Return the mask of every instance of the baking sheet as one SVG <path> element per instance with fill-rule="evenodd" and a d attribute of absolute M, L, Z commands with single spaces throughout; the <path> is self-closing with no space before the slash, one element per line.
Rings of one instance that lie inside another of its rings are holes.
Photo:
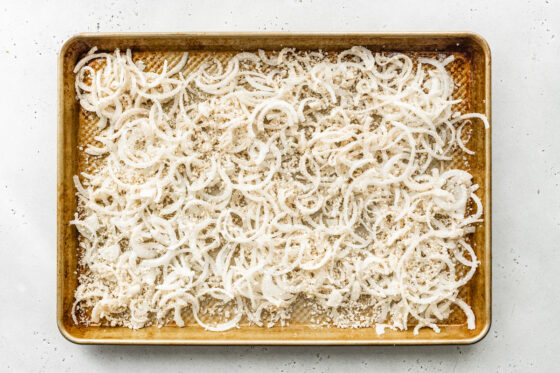
<path fill-rule="evenodd" d="M 72 176 L 93 166 L 77 148 L 91 142 L 96 133 L 95 116 L 80 109 L 75 99 L 73 66 L 93 45 L 107 51 L 130 48 L 135 52 L 135 57 L 142 59 L 150 70 L 157 71 L 166 58 L 172 65 L 185 50 L 191 52 L 187 70 L 193 70 L 210 55 L 225 62 L 238 51 L 260 49 L 277 50 L 287 46 L 303 49 L 319 49 L 336 51 L 362 44 L 373 51 L 404 52 L 414 58 L 420 55 L 434 56 L 440 53 L 453 54 L 456 60 L 447 66 L 457 85 L 453 96 L 464 100 L 455 109 L 464 112 L 480 112 L 490 117 L 490 57 L 487 45 L 480 37 L 470 34 L 444 34 L 170 34 L 99 34 L 79 35 L 69 40 L 61 51 L 59 65 L 59 141 L 58 170 L 58 289 L 57 316 L 59 327 L 64 336 L 77 343 L 170 344 L 408 344 L 471 343 L 485 336 L 490 324 L 490 230 L 491 226 L 490 195 L 490 130 L 486 130 L 478 123 L 472 126 L 472 135 L 468 147 L 477 152 L 473 157 L 459 152 L 450 166 L 469 170 L 480 187 L 479 193 L 484 207 L 484 223 L 478 224 L 476 232 L 469 238 L 481 263 L 474 278 L 462 290 L 460 296 L 471 305 L 476 317 L 476 330 L 468 330 L 463 312 L 454 312 L 449 319 L 437 324 L 443 329 L 439 334 L 423 328 L 417 336 L 413 335 L 412 328 L 406 331 L 387 330 L 383 336 L 376 335 L 374 328 L 348 329 L 320 326 L 310 322 L 309 314 L 303 305 L 298 306 L 289 325 L 284 327 L 262 328 L 241 323 L 240 328 L 222 332 L 206 331 L 192 320 L 186 320 L 186 328 L 181 328 L 171 325 L 160 328 L 154 326 L 135 331 L 126 328 L 74 325 L 71 315 L 74 291 L 77 285 L 77 252 L 78 236 L 75 228 L 68 225 L 75 211 L 76 201 L 72 180 Z"/>

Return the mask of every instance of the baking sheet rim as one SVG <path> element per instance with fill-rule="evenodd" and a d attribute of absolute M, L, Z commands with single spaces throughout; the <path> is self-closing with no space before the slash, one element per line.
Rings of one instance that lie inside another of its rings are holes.
<path fill-rule="evenodd" d="M 373 37 L 387 40 L 388 45 L 393 38 L 427 39 L 432 38 L 467 38 L 478 44 L 484 53 L 485 69 L 484 93 L 485 113 L 491 124 L 491 58 L 489 45 L 483 37 L 478 34 L 470 32 L 393 32 L 389 33 L 361 32 L 342 33 L 338 32 L 307 32 L 303 33 L 281 32 L 208 32 L 176 33 L 80 33 L 69 38 L 62 46 L 58 58 L 58 120 L 57 171 L 57 325 L 62 335 L 71 342 L 80 344 L 181 345 L 423 345 L 446 344 L 470 344 L 478 342 L 486 336 L 491 327 L 491 227 L 491 188 L 491 128 L 486 130 L 485 143 L 485 212 L 484 216 L 485 236 L 484 282 L 486 302 L 485 307 L 485 324 L 478 334 L 471 338 L 461 339 L 454 338 L 450 339 L 437 338 L 431 339 L 383 339 L 377 338 L 364 340 L 346 339 L 238 339 L 139 339 L 121 338 L 109 339 L 76 337 L 65 326 L 63 320 L 63 251 L 64 247 L 62 235 L 63 223 L 61 213 L 61 192 L 64 173 L 64 122 L 63 118 L 64 96 L 63 78 L 65 55 L 70 46 L 75 42 L 95 38 L 107 39 L 130 38 L 155 39 L 185 37 L 217 37 L 232 38 L 238 36 L 258 38 L 271 37 L 338 37 Z"/>

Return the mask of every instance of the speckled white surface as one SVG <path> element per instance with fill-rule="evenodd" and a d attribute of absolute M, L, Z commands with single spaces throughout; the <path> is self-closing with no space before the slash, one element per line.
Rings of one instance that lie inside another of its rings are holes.
<path fill-rule="evenodd" d="M 138 373 L 162 370 L 231 372 L 268 371 L 388 371 L 560 371 L 560 311 L 558 271 L 560 259 L 560 1 L 390 1 L 380 5 L 373 1 L 231 1 L 222 3 L 213 1 L 47 1 L 1 0 L 0 5 L 0 98 L 2 138 L 0 149 L 0 237 L 1 258 L 0 279 L 0 371 L 104 371 L 131 370 Z M 247 31 L 253 30 L 320 31 L 478 31 L 491 45 L 493 61 L 493 319 L 491 331 L 483 341 L 472 346 L 408 347 L 149 347 L 81 346 L 70 344 L 58 332 L 55 319 L 56 265 L 56 57 L 63 42 L 75 33 L 89 31 Z"/>

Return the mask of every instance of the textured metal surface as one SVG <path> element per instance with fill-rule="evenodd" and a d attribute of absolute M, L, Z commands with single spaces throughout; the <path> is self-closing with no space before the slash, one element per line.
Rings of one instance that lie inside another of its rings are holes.
<path fill-rule="evenodd" d="M 268 338 L 268 343 L 303 343 L 307 340 L 331 338 L 334 342 L 347 343 L 355 339 L 358 343 L 365 338 L 367 343 L 383 343 L 386 338 L 377 336 L 372 328 L 345 330 L 332 327 L 317 327 L 310 323 L 311 312 L 301 303 L 296 306 L 289 326 L 284 328 L 277 327 L 270 329 L 248 326 L 242 323 L 240 330 L 244 330 L 246 341 L 257 343 L 261 340 Z M 434 57 L 442 53 L 455 55 L 455 60 L 447 66 L 456 84 L 454 98 L 464 100 L 454 108 L 462 112 L 472 111 L 472 93 L 473 54 L 462 50 L 441 50 L 435 51 L 421 46 L 416 50 L 413 43 L 409 49 L 388 45 L 383 51 L 399 50 L 406 53 L 414 59 L 420 56 Z M 485 207 L 484 218 L 489 220 L 488 200 L 485 195 L 490 182 L 486 181 L 489 163 L 487 156 L 488 138 L 480 122 L 475 121 L 462 132 L 469 133 L 472 129 L 472 139 L 466 145 L 477 153 L 473 157 L 459 151 L 455 153 L 450 166 L 467 170 L 473 174 L 475 183 L 482 184 L 479 193 Z M 461 290 L 460 297 L 470 304 L 481 301 L 490 302 L 487 296 L 480 298 L 480 294 L 489 284 L 488 263 L 488 227 L 483 224 L 478 224 L 476 233 L 468 237 L 482 263 L 474 279 Z M 466 318 L 462 312 L 452 312 L 451 318 L 437 324 L 444 327 L 442 334 L 436 334 L 429 330 L 422 330 L 419 338 L 413 337 L 411 330 L 403 332 L 388 332 L 387 343 L 415 343 L 424 339 L 431 341 L 426 343 L 447 343 L 453 339 L 445 336 L 446 329 L 456 331 L 455 340 L 460 341 L 472 338 L 472 334 L 466 331 Z M 149 71 L 159 71 L 166 59 L 171 67 L 178 61 L 184 49 L 170 50 L 166 48 L 135 52 L 134 59 L 142 59 Z M 95 143 L 94 137 L 98 132 L 95 115 L 86 112 L 82 109 L 77 109 L 77 132 L 74 139 L 77 148 L 85 147 L 87 143 Z M 186 336 L 196 330 L 202 334 L 195 336 L 199 343 L 207 343 L 214 338 L 224 338 L 224 343 L 236 343 L 235 331 L 230 332 L 231 339 L 224 333 L 205 332 L 195 323 L 192 317 L 185 314 L 187 327 L 182 329 L 171 326 L 161 328 L 160 331 L 175 329 L 170 339 L 175 341 L 181 335 L 180 330 L 184 330 Z M 236 53 L 235 48 L 225 50 L 189 50 L 189 60 L 184 72 L 194 71 L 203 61 L 210 57 L 226 62 Z M 158 342 L 145 337 L 150 334 L 150 328 L 134 332 L 121 328 L 91 327 L 87 328 L 74 326 L 74 330 L 95 329 L 103 330 L 106 338 L 130 338 L 132 343 L 141 343 Z M 97 165 L 86 159 L 85 153 L 74 150 L 76 173 L 90 170 Z M 485 326 L 489 321 L 489 314 L 479 317 L 480 310 L 473 304 L 477 318 L 477 324 Z M 65 246 L 65 255 L 76 255 L 76 247 L 69 244 Z M 64 293 L 65 298 L 74 296 L 68 292 L 77 285 L 74 277 L 72 285 L 67 287 Z M 475 92 L 477 98 L 486 97 L 485 93 Z M 323 47 L 318 39 L 315 49 Z M 69 316 L 63 313 L 62 319 L 67 320 Z M 360 43 L 356 41 L 345 47 Z M 344 49 L 336 46 L 333 50 Z M 489 310 L 489 305 L 483 307 Z M 137 337 L 139 342 L 133 342 Z"/>
<path fill-rule="evenodd" d="M 453 98 L 463 100 L 458 104 L 453 109 L 464 113 L 469 111 L 470 105 L 470 64 L 464 53 L 452 53 L 455 58 L 447 67 L 456 85 Z M 132 54 L 135 61 L 140 60 L 144 62 L 147 71 L 160 73 L 166 60 L 170 69 L 181 59 L 182 52 L 141 52 Z M 100 131 L 96 125 L 98 119 L 95 114 L 80 107 L 80 118 L 78 126 L 78 145 L 80 149 L 85 149 L 88 144 L 97 144 L 94 138 Z M 217 59 L 225 65 L 235 53 L 229 52 L 194 52 L 190 51 L 188 63 L 182 71 L 185 75 L 192 71 L 196 71 L 203 62 L 213 58 Z M 303 302 L 296 302 L 290 323 L 297 324 L 312 324 L 314 320 L 325 321 L 321 315 L 313 315 Z M 452 160 L 448 167 L 463 169 L 471 171 L 470 156 L 457 149 Z M 451 306 L 455 309 L 448 319 L 440 321 L 437 325 L 466 325 L 466 315 L 455 306 Z M 98 166 L 86 153 L 79 151 L 78 175 L 81 171 L 90 172 Z M 460 297 L 470 304 L 471 292 L 468 285 L 461 289 Z M 187 326 L 197 325 L 191 312 L 182 313 Z M 436 58 L 443 53 L 434 52 L 432 53 L 422 53 L 421 56 Z M 200 314 L 201 319 L 205 322 L 212 322 L 212 316 L 205 314 Z M 102 68 L 101 64 L 96 60 L 88 65 L 96 69 Z M 416 62 L 419 53 L 406 53 Z M 411 328 L 416 324 L 415 320 L 411 320 Z M 472 235 L 466 239 L 472 242 Z M 246 325 L 246 321 L 242 321 L 241 325 Z M 469 132 L 467 127 L 464 132 Z"/>

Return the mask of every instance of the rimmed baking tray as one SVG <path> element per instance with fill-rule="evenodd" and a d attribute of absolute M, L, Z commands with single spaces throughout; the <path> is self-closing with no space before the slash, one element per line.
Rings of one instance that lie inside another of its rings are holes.
<path fill-rule="evenodd" d="M 468 331 L 465 318 L 455 312 L 449 320 L 442 324 L 440 334 L 424 328 L 416 336 L 411 329 L 404 331 L 387 330 L 384 335 L 377 335 L 374 328 L 344 329 L 333 327 L 319 327 L 301 318 L 283 327 L 263 328 L 242 324 L 240 328 L 222 332 L 207 331 L 196 324 L 188 324 L 183 328 L 172 326 L 157 327 L 153 326 L 134 331 L 129 328 L 75 325 L 71 315 L 74 292 L 77 286 L 77 256 L 78 234 L 75 227 L 69 225 L 76 208 L 76 198 L 72 177 L 80 172 L 83 164 L 78 148 L 88 136 L 88 119 L 80 109 L 75 97 L 73 68 L 78 60 L 93 46 L 106 51 L 130 48 L 146 57 L 153 55 L 155 61 L 187 50 L 198 56 L 213 54 L 228 54 L 259 49 L 277 50 L 287 46 L 302 49 L 343 50 L 354 45 L 361 45 L 375 51 L 408 53 L 412 55 L 445 53 L 455 55 L 456 60 L 449 68 L 455 82 L 459 84 L 455 96 L 464 99 L 460 110 L 485 114 L 491 120 L 491 67 L 489 46 L 483 38 L 473 33 L 456 32 L 452 33 L 204 33 L 143 33 L 80 34 L 69 39 L 61 49 L 58 64 L 58 153 L 57 188 L 57 323 L 62 334 L 72 342 L 88 344 L 159 344 L 163 345 L 216 344 L 326 345 L 331 344 L 349 345 L 442 344 L 464 344 L 473 343 L 483 338 L 489 330 L 491 321 L 491 129 L 486 129 L 480 124 L 473 125 L 469 147 L 477 153 L 468 157 L 468 167 L 480 189 L 478 193 L 484 207 L 484 222 L 477 225 L 475 233 L 469 238 L 481 263 L 474 277 L 463 289 L 461 295 L 472 306 L 476 319 L 476 328 Z"/>

